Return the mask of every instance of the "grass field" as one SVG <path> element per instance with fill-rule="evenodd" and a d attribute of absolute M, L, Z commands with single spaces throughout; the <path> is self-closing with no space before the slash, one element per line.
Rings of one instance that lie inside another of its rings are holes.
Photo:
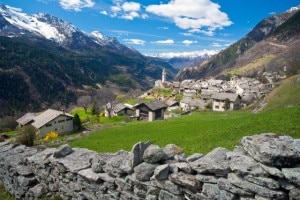
<path fill-rule="evenodd" d="M 162 121 L 148 122 L 133 122 L 121 124 L 114 127 L 102 129 L 101 131 L 97 131 L 70 144 L 74 147 L 81 147 L 91 149 L 100 152 L 115 152 L 121 149 L 130 150 L 133 144 L 140 141 L 150 141 L 161 146 L 171 143 L 176 144 L 183 148 L 188 155 L 197 152 L 202 153 L 206 153 L 219 146 L 232 150 L 235 146 L 239 144 L 239 141 L 242 136 L 271 132 L 279 134 L 286 134 L 296 138 L 300 138 L 300 74 L 284 81 L 282 85 L 274 90 L 267 98 L 267 106 L 263 112 L 255 114 L 249 111 L 217 112 L 196 112 L 191 115 Z"/>
<path fill-rule="evenodd" d="M 183 148 L 188 155 L 197 152 L 206 153 L 217 147 L 221 146 L 232 150 L 236 144 L 238 146 L 239 140 L 242 136 L 270 132 L 281 134 L 287 134 L 299 138 L 300 136 L 300 106 L 296 106 L 298 107 L 279 109 L 256 114 L 244 111 L 234 112 L 210 112 L 194 113 L 189 116 L 183 116 L 179 118 L 175 118 L 164 121 L 156 121 L 151 123 L 145 122 L 139 122 L 129 123 L 115 127 L 103 129 L 79 140 L 75 141 L 70 144 L 74 147 L 82 147 L 95 150 L 99 152 L 115 152 L 121 149 L 130 150 L 133 144 L 139 141 L 150 141 L 161 146 L 171 143 L 176 144 Z"/>

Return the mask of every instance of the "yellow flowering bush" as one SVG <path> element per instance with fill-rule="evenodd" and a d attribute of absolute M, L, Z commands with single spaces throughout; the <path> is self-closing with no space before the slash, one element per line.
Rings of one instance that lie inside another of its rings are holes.
<path fill-rule="evenodd" d="M 46 142 L 50 140 L 56 139 L 58 137 L 58 133 L 57 133 L 53 131 L 49 132 L 45 137 L 44 140 Z"/>

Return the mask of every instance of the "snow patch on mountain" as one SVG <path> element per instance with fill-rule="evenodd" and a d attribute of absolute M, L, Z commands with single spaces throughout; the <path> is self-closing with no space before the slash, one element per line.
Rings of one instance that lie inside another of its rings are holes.
<path fill-rule="evenodd" d="M 23 29 L 45 37 L 47 39 L 53 40 L 59 43 L 63 42 L 65 40 L 65 36 L 59 32 L 56 28 L 47 23 L 43 22 L 40 21 L 37 17 L 37 15 L 29 15 L 21 12 L 21 9 L 11 7 L 7 6 L 6 7 L 2 6 L 0 8 L 0 13 L 1 11 L 3 17 L 11 24 L 19 28 L 19 29 Z"/>
<path fill-rule="evenodd" d="M 209 57 L 214 55 L 218 53 L 220 51 L 214 50 L 202 50 L 200 51 L 183 52 L 172 52 L 162 53 L 158 55 L 154 56 L 155 57 L 166 58 L 164 59 L 169 58 L 179 57 L 188 58 L 193 58 L 206 56 Z"/>

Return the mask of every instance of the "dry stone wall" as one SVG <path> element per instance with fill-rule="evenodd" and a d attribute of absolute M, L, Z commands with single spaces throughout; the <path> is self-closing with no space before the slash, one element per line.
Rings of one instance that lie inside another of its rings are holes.
<path fill-rule="evenodd" d="M 39 152 L 33 148 L 6 143 L 0 143 L 0 179 L 7 190 L 18 199 L 35 199 L 46 196 L 60 196 L 64 199 L 79 199 L 83 200 L 90 199 L 136 200 L 140 199 L 155 200 L 178 200 L 187 199 L 191 200 L 214 199 L 226 200 L 241 199 L 245 200 L 256 199 L 262 200 L 271 199 L 288 199 L 293 200 L 300 199 L 300 140 L 285 136 L 278 136 L 274 134 L 262 134 L 242 138 L 239 146 L 232 151 L 221 148 L 217 148 L 206 155 L 196 154 L 186 157 L 180 147 L 172 144 L 162 148 L 149 142 L 141 142 L 134 145 L 131 152 L 121 151 L 114 154 L 106 153 L 97 153 L 90 150 L 78 148 L 70 148 L 67 144 L 58 148 L 50 148 Z"/>

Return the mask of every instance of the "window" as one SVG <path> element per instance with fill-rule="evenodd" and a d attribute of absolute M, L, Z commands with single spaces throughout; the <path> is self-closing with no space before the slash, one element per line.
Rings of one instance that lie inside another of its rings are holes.
<path fill-rule="evenodd" d="M 51 125 L 53 124 L 49 123 L 45 125 L 47 126 L 45 127 L 48 127 L 53 126 Z"/>
<path fill-rule="evenodd" d="M 65 121 L 65 120 L 59 120 L 58 123 L 66 122 Z"/>
<path fill-rule="evenodd" d="M 215 109 L 219 109 L 219 106 L 215 106 Z"/>
<path fill-rule="evenodd" d="M 68 118 L 68 119 L 65 120 L 68 121 L 72 120 L 72 118 Z"/>

